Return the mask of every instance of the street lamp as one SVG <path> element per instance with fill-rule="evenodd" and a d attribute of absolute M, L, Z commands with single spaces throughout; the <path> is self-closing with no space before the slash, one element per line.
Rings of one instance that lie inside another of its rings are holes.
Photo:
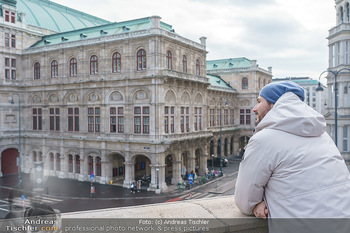
<path fill-rule="evenodd" d="M 337 134 L 338 128 L 337 130 L 338 125 L 338 121 L 337 110 L 338 106 L 337 95 L 337 77 L 340 72 L 344 70 L 350 71 L 350 69 L 348 68 L 343 68 L 337 71 L 328 70 L 324 71 L 320 74 L 319 79 L 319 81 L 321 77 L 325 72 L 332 73 L 334 76 L 334 84 L 335 102 L 335 136 L 334 140 L 336 147 L 337 145 L 337 138 L 338 140 Z M 316 88 L 319 90 L 317 91 L 321 91 L 321 90 L 321 89 Z M 319 85 L 320 87 L 320 84 Z M 323 88 L 322 90 L 323 91 Z"/>
<path fill-rule="evenodd" d="M 222 97 L 220 100 L 220 175 L 223 175 L 222 170 Z M 226 99 L 225 102 L 225 106 L 228 106 L 228 103 Z"/>
<path fill-rule="evenodd" d="M 155 189 L 159 190 L 159 167 L 156 167 L 157 177 L 157 188 Z"/>
<path fill-rule="evenodd" d="M 18 150 L 19 154 L 18 161 L 18 188 L 20 188 L 22 187 L 21 172 L 21 124 L 20 107 L 20 96 L 17 94 L 13 94 L 11 97 L 11 104 L 13 104 L 15 103 L 13 98 L 14 96 L 18 96 L 19 116 L 19 131 L 18 129 L 19 135 L 19 143 Z"/>
<path fill-rule="evenodd" d="M 211 155 L 212 159 L 212 171 L 215 169 L 213 168 L 214 166 L 213 167 L 214 159 L 214 154 Z"/>

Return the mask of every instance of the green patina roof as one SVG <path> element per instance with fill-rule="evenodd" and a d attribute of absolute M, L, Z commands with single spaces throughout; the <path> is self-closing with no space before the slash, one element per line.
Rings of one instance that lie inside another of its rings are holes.
<path fill-rule="evenodd" d="M 209 74 L 207 74 L 207 78 L 209 79 L 210 85 L 218 87 L 228 88 L 233 89 L 230 85 L 218 76 Z"/>
<path fill-rule="evenodd" d="M 47 0 L 17 0 L 17 5 L 15 0 L 10 1 L 8 0 L 0 0 L 0 3 L 12 5 L 16 4 L 18 14 L 19 13 L 25 13 L 25 23 L 58 32 L 63 32 L 68 31 L 75 30 L 88 27 L 93 27 L 99 25 L 110 23 L 109 21 L 75 10 Z"/>
<path fill-rule="evenodd" d="M 42 40 L 34 44 L 32 47 L 39 47 L 49 45 L 64 43 L 81 40 L 83 39 L 98 38 L 98 37 L 112 35 L 141 30 L 148 29 L 152 26 L 151 23 L 151 17 L 146 17 L 148 18 L 144 18 L 127 21 L 115 23 L 111 23 L 99 26 L 87 28 L 61 33 L 45 36 L 42 39 Z M 166 30 L 173 31 L 172 26 L 161 22 L 161 28 Z"/>
<path fill-rule="evenodd" d="M 213 60 L 207 61 L 207 71 L 224 69 L 243 68 L 250 67 L 252 66 L 252 62 L 248 59 L 243 57 L 241 58 L 233 58 L 217 60 Z"/>

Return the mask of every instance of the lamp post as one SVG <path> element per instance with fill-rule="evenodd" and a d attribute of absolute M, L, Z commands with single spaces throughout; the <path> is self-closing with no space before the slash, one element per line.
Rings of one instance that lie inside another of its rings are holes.
<path fill-rule="evenodd" d="M 18 159 L 18 188 L 20 188 L 22 187 L 21 172 L 21 122 L 20 109 L 21 111 L 20 102 L 20 96 L 17 94 L 13 94 L 11 97 L 11 104 L 13 104 L 15 103 L 13 98 L 14 96 L 18 96 L 19 116 L 19 131 L 18 129 L 19 135 L 19 141 L 18 150 L 19 154 Z"/>
<path fill-rule="evenodd" d="M 159 167 L 156 167 L 157 177 L 157 181 L 156 194 L 159 194 L 160 193 L 159 188 Z"/>
<path fill-rule="evenodd" d="M 335 104 L 335 136 L 334 141 L 336 146 L 337 146 L 337 142 L 338 136 L 337 138 L 338 128 L 337 130 L 338 124 L 338 119 L 337 110 L 338 106 L 337 95 L 337 77 L 340 72 L 344 70 L 350 71 L 350 69 L 348 68 L 343 68 L 337 71 L 328 70 L 324 71 L 320 74 L 319 79 L 319 81 L 322 75 L 322 74 L 327 73 L 325 72 L 332 73 L 334 76 L 334 86 Z M 319 91 L 323 91 L 323 87 L 322 89 L 317 88 L 318 90 Z M 320 88 L 320 84 L 319 82 L 319 86 Z"/>
<path fill-rule="evenodd" d="M 220 175 L 223 175 L 222 170 L 222 97 L 220 100 Z M 225 102 L 225 106 L 228 106 L 227 99 Z"/>
<path fill-rule="evenodd" d="M 214 159 L 214 154 L 211 155 L 212 159 L 212 172 L 214 169 L 214 165 L 213 167 Z"/>

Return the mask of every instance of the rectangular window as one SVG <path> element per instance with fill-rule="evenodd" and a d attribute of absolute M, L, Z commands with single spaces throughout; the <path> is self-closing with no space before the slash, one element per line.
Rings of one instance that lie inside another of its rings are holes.
<path fill-rule="evenodd" d="M 90 107 L 92 108 L 88 108 L 88 132 L 100 132 L 100 108 L 98 107 L 94 107 L 96 108 Z"/>
<path fill-rule="evenodd" d="M 16 21 L 15 12 L 11 12 L 11 23 L 15 23 Z"/>
<path fill-rule="evenodd" d="M 202 118 L 201 114 L 202 112 L 202 108 L 198 107 L 195 107 L 194 114 L 194 127 L 195 131 L 201 130 L 202 128 L 201 124 Z"/>
<path fill-rule="evenodd" d="M 228 116 L 229 110 L 228 109 L 224 109 L 224 125 L 228 125 Z"/>
<path fill-rule="evenodd" d="M 11 35 L 11 46 L 12 48 L 16 48 L 16 36 L 15 35 Z"/>
<path fill-rule="evenodd" d="M 68 108 L 68 131 L 79 131 L 79 108 Z"/>
<path fill-rule="evenodd" d="M 10 79 L 15 80 L 16 78 L 16 59 L 11 58 L 11 59 L 9 58 L 5 58 L 5 79 Z"/>
<path fill-rule="evenodd" d="M 230 109 L 230 125 L 234 125 L 234 109 Z"/>
<path fill-rule="evenodd" d="M 134 133 L 138 133 L 149 134 L 150 128 L 150 118 L 149 113 L 150 115 L 150 111 L 149 107 L 134 107 Z"/>
<path fill-rule="evenodd" d="M 250 125 L 251 123 L 251 113 L 250 109 L 240 109 L 240 124 L 243 125 Z"/>
<path fill-rule="evenodd" d="M 5 47 L 10 47 L 10 34 L 9 33 L 5 33 Z"/>
<path fill-rule="evenodd" d="M 172 106 L 165 106 L 164 111 L 164 132 L 167 133 L 174 133 L 174 107 Z"/>
<path fill-rule="evenodd" d="M 181 128 L 181 132 L 186 132 L 184 131 L 188 132 L 190 131 L 189 126 L 189 107 L 181 107 L 180 124 Z"/>
<path fill-rule="evenodd" d="M 60 129 L 60 112 L 59 108 L 50 108 L 49 111 L 50 127 L 50 131 L 59 131 Z"/>
<path fill-rule="evenodd" d="M 10 22 L 10 11 L 6 10 L 5 11 L 5 22 Z"/>
<path fill-rule="evenodd" d="M 42 109 L 40 108 L 33 108 L 32 111 L 32 116 L 33 130 L 42 130 Z"/>
<path fill-rule="evenodd" d="M 215 109 L 210 109 L 209 112 L 210 112 L 209 117 L 210 123 L 210 127 L 215 126 Z"/>
<path fill-rule="evenodd" d="M 221 116 L 221 109 L 217 109 L 217 126 L 220 126 L 221 122 L 220 124 Z"/>
<path fill-rule="evenodd" d="M 118 132 L 119 133 L 124 133 L 124 111 L 123 107 L 117 107 L 119 108 L 113 107 L 111 107 L 110 110 L 110 132 L 114 133 Z"/>

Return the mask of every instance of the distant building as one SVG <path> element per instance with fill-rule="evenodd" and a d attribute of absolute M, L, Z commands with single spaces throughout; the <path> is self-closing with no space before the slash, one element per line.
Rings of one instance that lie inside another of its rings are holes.
<path fill-rule="evenodd" d="M 1 5 L 0 25 L 1 29 L 0 36 L 0 130 L 1 175 L 18 173 L 17 160 L 19 148 L 19 108 L 21 119 L 21 167 L 23 172 L 32 173 L 35 164 L 44 162 L 44 175 L 87 181 L 93 173 L 98 183 L 119 183 L 128 188 L 131 181 L 144 175 L 152 177 L 148 190 L 155 190 L 158 185 L 161 192 L 166 192 L 169 183 L 176 184 L 183 181 L 182 171 L 197 171 L 201 175 L 206 172 L 208 158 L 212 155 L 218 157 L 221 150 L 222 156 L 236 155 L 240 153 L 254 130 L 254 117 L 252 110 L 260 88 L 271 81 L 271 72 L 258 67 L 255 62 L 243 58 L 245 65 L 234 64 L 232 68 L 221 68 L 221 63 L 217 61 L 218 69 L 214 69 L 206 59 L 206 37 L 201 37 L 199 42 L 192 41 L 177 34 L 171 25 L 162 22 L 160 17 L 155 16 L 114 23 L 66 7 L 47 0 L 0 0 Z M 9 103 L 13 98 L 14 104 Z"/>
<path fill-rule="evenodd" d="M 350 88 L 350 37 L 348 28 L 350 27 L 350 12 L 349 1 L 341 0 L 335 0 L 336 25 L 329 30 L 328 42 L 329 54 L 329 65 L 328 70 L 335 72 L 340 72 L 337 76 L 337 141 L 337 145 L 344 158 L 350 160 Z M 334 90 L 335 84 L 335 75 L 329 72 L 327 76 L 328 96 L 328 112 L 326 116 L 328 131 L 333 138 L 335 138 L 335 94 Z"/>
<path fill-rule="evenodd" d="M 312 79 L 309 77 L 288 77 L 286 78 L 275 78 L 274 77 L 273 82 L 287 81 L 292 81 L 297 83 L 304 88 L 305 92 L 305 97 L 304 102 L 308 104 L 311 107 L 322 114 L 326 112 L 327 104 L 327 95 L 326 86 L 325 86 L 321 83 L 320 83 L 322 88 L 325 89 L 319 95 L 316 91 L 316 90 L 319 84 L 319 81 Z"/>

